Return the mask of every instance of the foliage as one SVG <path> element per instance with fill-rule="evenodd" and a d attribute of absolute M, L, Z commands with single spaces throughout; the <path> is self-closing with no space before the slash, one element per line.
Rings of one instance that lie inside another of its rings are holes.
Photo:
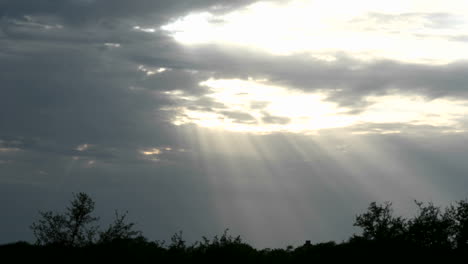
<path fill-rule="evenodd" d="M 95 223 L 99 218 L 92 216 L 95 204 L 88 195 L 79 192 L 64 213 L 40 212 L 41 219 L 31 225 L 38 242 L 35 246 L 24 242 L 0 246 L 0 254 L 8 254 L 15 257 L 21 256 L 31 261 L 38 259 L 63 261 L 66 257 L 72 263 L 82 263 L 90 258 L 104 262 L 159 263 L 170 263 L 174 262 L 189 263 L 302 263 L 306 262 L 321 263 L 327 262 L 371 259 L 375 260 L 384 255 L 386 260 L 401 261 L 402 255 L 416 257 L 421 262 L 444 258 L 443 262 L 455 262 L 457 258 L 468 256 L 468 200 L 463 200 L 451 205 L 444 209 L 433 204 L 415 201 L 418 210 L 414 217 L 406 218 L 395 216 L 391 202 L 381 204 L 371 203 L 365 212 L 357 215 L 354 225 L 361 228 L 362 232 L 341 243 L 330 242 L 313 244 L 308 241 L 302 246 L 295 247 L 289 246 L 285 249 L 268 249 L 258 250 L 243 241 L 240 236 L 231 236 L 226 229 L 222 235 L 211 238 L 203 237 L 201 241 L 188 245 L 181 231 L 173 235 L 168 246 L 163 242 L 147 240 L 140 231 L 134 230 L 135 223 L 126 223 L 127 212 L 120 214 L 116 211 L 114 222 L 105 229 L 99 232 Z M 400 254 L 387 254 L 393 252 Z"/>
<path fill-rule="evenodd" d="M 451 220 L 452 222 L 450 233 L 452 242 L 454 247 L 460 250 L 464 250 L 468 249 L 468 200 L 461 200 L 456 203 L 456 205 L 452 205 L 446 209 L 445 217 Z"/>
<path fill-rule="evenodd" d="M 124 240 L 143 239 L 141 232 L 133 230 L 135 223 L 125 223 L 126 213 L 120 215 L 116 210 L 114 222 L 104 231 L 99 231 L 96 223 L 100 218 L 92 216 L 95 206 L 94 202 L 89 195 L 82 193 L 77 193 L 71 202 L 65 213 L 56 213 L 51 211 L 39 212 L 41 218 L 30 226 L 36 239 L 36 244 L 41 245 L 58 245 L 68 247 L 81 247 L 91 245 L 96 242 L 101 243 L 110 243 L 119 240 Z M 99 234 L 99 238 L 95 237 Z"/>
<path fill-rule="evenodd" d="M 183 238 L 183 233 L 182 231 L 178 231 L 180 232 L 174 234 L 171 238 L 171 244 L 169 245 L 169 249 L 174 250 L 185 250 L 186 248 L 186 242 Z"/>
<path fill-rule="evenodd" d="M 379 205 L 373 202 L 369 205 L 367 213 L 362 214 L 357 216 L 354 225 L 362 228 L 363 232 L 362 237 L 367 240 L 382 241 L 388 242 L 388 241 L 401 239 L 406 230 L 406 221 L 402 218 L 393 216 L 393 211 L 391 202 L 386 202 L 382 205 Z"/>
<path fill-rule="evenodd" d="M 243 242 L 240 236 L 233 236 L 228 233 L 229 229 L 225 229 L 224 233 L 220 237 L 216 236 L 211 240 L 203 236 L 202 238 L 203 242 L 195 242 L 194 248 L 198 251 L 202 253 L 213 252 L 218 252 L 218 253 L 222 252 L 225 254 L 233 250 L 239 251 L 240 250 L 249 250 L 253 248 L 251 246 Z"/>
<path fill-rule="evenodd" d="M 407 237 L 413 244 L 428 248 L 450 248 L 451 244 L 451 235 L 453 220 L 445 213 L 440 209 L 442 208 L 435 206 L 432 202 L 425 205 L 421 202 L 415 201 L 419 210 L 419 214 L 412 219 L 408 221 Z"/>
<path fill-rule="evenodd" d="M 70 206 L 66 208 L 66 212 L 61 214 L 52 212 L 53 211 L 40 212 L 41 219 L 31 225 L 31 228 L 36 238 L 36 244 L 43 245 L 56 244 L 66 246 L 82 246 L 90 244 L 93 242 L 98 228 L 94 223 L 99 219 L 91 215 L 94 209 L 95 203 L 86 193 L 77 193 L 71 202 Z"/>
<path fill-rule="evenodd" d="M 354 225 L 362 228 L 362 235 L 354 236 L 350 241 L 354 242 L 359 240 L 379 242 L 380 243 L 390 243 L 394 242 L 414 248 L 438 250 L 449 250 L 453 249 L 464 250 L 468 249 L 468 201 L 463 200 L 444 209 L 430 202 L 426 204 L 422 202 L 414 201 L 418 208 L 418 212 L 413 218 L 407 219 L 393 216 L 392 204 L 388 202 L 380 205 L 374 202 L 369 205 L 367 212 L 357 216 Z"/>
<path fill-rule="evenodd" d="M 131 240 L 139 238 L 142 238 L 142 232 L 140 231 L 133 230 L 135 223 L 131 222 L 132 223 L 126 223 L 125 221 L 128 211 L 123 214 L 119 215 L 118 211 L 115 211 L 115 219 L 113 223 L 109 225 L 109 226 L 105 231 L 99 232 L 99 243 L 109 243 L 114 242 L 118 240 Z"/>

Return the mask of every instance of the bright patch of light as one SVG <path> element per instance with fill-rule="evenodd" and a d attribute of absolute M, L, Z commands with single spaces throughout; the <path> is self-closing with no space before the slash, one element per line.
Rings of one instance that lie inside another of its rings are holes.
<path fill-rule="evenodd" d="M 139 26 L 136 26 L 132 28 L 135 30 L 140 31 L 148 33 L 153 33 L 157 30 L 153 28 L 143 28 Z"/>
<path fill-rule="evenodd" d="M 76 150 L 81 152 L 84 151 L 88 150 L 92 145 L 86 143 L 84 144 L 78 145 L 76 148 Z"/>
<path fill-rule="evenodd" d="M 96 160 L 90 160 L 86 162 L 86 167 L 91 167 L 95 165 L 96 164 Z"/>
<path fill-rule="evenodd" d="M 182 107 L 180 114 L 174 120 L 175 124 L 195 123 L 204 127 L 220 128 L 235 131 L 246 131 L 262 133 L 268 133 L 274 131 L 289 131 L 293 132 L 310 131 L 325 128 L 341 127 L 350 125 L 355 122 L 355 117 L 346 114 L 347 109 L 338 107 L 337 103 L 325 102 L 325 96 L 321 94 L 289 90 L 285 88 L 251 80 L 247 81 L 238 79 L 228 80 L 220 80 L 210 79 L 199 84 L 208 88 L 209 92 L 206 96 L 224 107 L 212 107 L 213 111 L 206 111 L 192 110 L 187 107 Z M 183 93 L 179 92 L 171 95 L 178 99 L 188 98 Z"/>
<path fill-rule="evenodd" d="M 121 47 L 121 44 L 119 43 L 104 43 L 105 46 L 111 48 L 117 48 Z"/>
<path fill-rule="evenodd" d="M 158 73 L 162 73 L 169 70 L 170 69 L 162 67 L 158 68 L 149 68 L 143 65 L 139 65 L 141 66 L 138 66 L 138 70 L 139 70 L 146 73 L 146 75 L 150 76 Z"/>
<path fill-rule="evenodd" d="M 156 147 L 140 149 L 139 152 L 142 156 L 143 154 L 143 159 L 146 160 L 154 162 L 160 162 L 162 157 L 165 153 L 173 153 L 174 151 L 183 152 L 179 150 L 174 150 L 172 147 L 168 146 L 162 146 L 160 147 Z"/>
<path fill-rule="evenodd" d="M 180 125 L 192 123 L 199 126 L 234 131 L 260 133 L 285 132 L 313 133 L 318 130 L 324 129 L 350 127 L 355 125 L 376 124 L 396 124 L 427 125 L 437 127 L 452 127 L 460 131 L 461 121 L 468 112 L 468 101 L 444 99 L 428 100 L 422 97 L 409 95 L 373 96 L 364 98 L 370 104 L 361 112 L 352 115 L 352 109 L 341 107 L 336 103 L 328 101 L 325 93 L 310 93 L 269 84 L 265 81 L 230 79 L 209 79 L 199 84 L 207 88 L 207 93 L 201 97 L 187 96 L 183 91 L 166 92 L 166 94 L 179 102 L 179 106 L 167 109 L 177 113 L 173 120 L 174 125 Z M 375 129 L 371 131 L 383 134 L 401 133 L 400 129 Z M 213 103 L 211 107 L 204 107 L 204 105 L 198 105 L 199 99 L 210 99 Z M 359 133 L 367 133 L 367 131 L 360 131 Z"/>
<path fill-rule="evenodd" d="M 167 68 L 160 68 L 156 69 L 156 71 L 157 73 L 161 73 L 167 71 Z"/>
<path fill-rule="evenodd" d="M 189 14 L 161 27 L 161 29 L 167 31 L 180 43 L 189 45 L 206 44 L 233 45 L 261 50 L 278 55 L 287 55 L 295 53 L 307 53 L 319 59 L 333 61 L 336 53 L 343 52 L 356 58 L 367 60 L 383 58 L 412 62 L 419 62 L 439 64 L 468 58 L 468 48 L 465 43 L 454 40 L 454 36 L 464 36 L 468 14 L 468 2 L 455 0 L 441 1 L 418 1 L 399 0 L 390 2 L 365 0 L 347 1 L 338 0 L 322 1 L 298 0 L 284 3 L 259 2 L 224 15 L 217 15 L 207 12 Z M 437 21 L 442 12 L 447 17 Z"/>
<path fill-rule="evenodd" d="M 18 148 L 5 147 L 0 147 L 0 152 L 13 152 L 21 150 Z"/>
<path fill-rule="evenodd" d="M 156 148 L 150 148 L 152 149 L 143 150 L 142 149 L 141 154 L 149 156 L 147 155 L 158 155 L 162 153 L 162 151 L 160 149 Z"/>
<path fill-rule="evenodd" d="M 446 126 L 457 126 L 458 122 L 468 113 L 468 102 L 460 100 L 452 100 L 440 98 L 433 100 L 428 100 L 419 96 L 401 96 L 394 95 L 390 96 L 377 96 L 367 97 L 367 101 L 372 103 L 361 116 L 361 121 L 368 123 L 407 123 L 415 125 Z"/>

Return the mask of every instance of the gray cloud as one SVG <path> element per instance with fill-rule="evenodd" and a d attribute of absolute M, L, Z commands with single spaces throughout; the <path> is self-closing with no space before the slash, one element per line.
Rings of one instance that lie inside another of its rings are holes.
<path fill-rule="evenodd" d="M 73 25 L 89 25 L 99 21 L 106 21 L 111 24 L 116 20 L 127 19 L 149 21 L 152 25 L 157 25 L 174 17 L 182 15 L 187 12 L 210 8 L 215 12 L 226 12 L 232 9 L 249 3 L 249 1 L 240 0 L 230 1 L 208 0 L 199 0 L 187 2 L 183 1 L 174 1 L 164 0 L 160 1 L 140 0 L 131 2 L 123 0 L 55 0 L 52 1 L 42 0 L 32 2 L 25 0 L 2 0 L 0 3 L 2 10 L 0 16 L 13 17 L 20 17 L 26 15 L 50 15 L 58 17 L 66 23 Z"/>
<path fill-rule="evenodd" d="M 371 62 L 364 62 L 349 58 L 344 54 L 336 54 L 338 59 L 332 63 L 313 59 L 307 55 L 273 56 L 247 50 L 228 48 L 222 48 L 208 45 L 195 48 L 188 48 L 183 51 L 183 56 L 177 55 L 172 63 L 174 67 L 182 69 L 194 69 L 217 78 L 239 78 L 246 79 L 250 77 L 261 79 L 265 78 L 275 85 L 281 85 L 307 91 L 324 91 L 330 93 L 330 99 L 343 105 L 355 107 L 358 111 L 367 105 L 361 98 L 370 95 L 380 95 L 391 94 L 395 92 L 407 94 L 417 94 L 431 99 L 445 97 L 466 99 L 468 95 L 465 88 L 468 84 L 468 79 L 465 73 L 468 69 L 468 64 L 462 61 L 444 65 L 434 65 L 412 64 L 386 60 Z M 149 65 L 158 65 L 152 61 L 160 59 L 150 57 L 142 57 L 137 61 Z"/>
<path fill-rule="evenodd" d="M 279 124 L 284 125 L 282 124 L 287 124 L 290 122 L 290 118 L 284 117 L 274 116 L 270 115 L 267 113 L 263 113 L 264 117 L 263 115 L 262 121 L 266 123 L 273 124 Z"/>
<path fill-rule="evenodd" d="M 230 119 L 231 119 L 235 122 L 242 123 L 253 124 L 257 123 L 256 119 L 251 115 L 248 113 L 243 112 L 239 111 L 238 112 L 232 111 L 220 111 L 222 112 L 218 112 L 223 115 L 223 117 Z"/>
<path fill-rule="evenodd" d="M 433 66 L 400 63 L 392 61 L 379 61 L 371 63 L 364 63 L 344 57 L 341 57 L 335 64 L 311 59 L 306 56 L 276 57 L 259 57 L 252 54 L 244 53 L 244 55 L 227 55 L 221 54 L 216 58 L 210 59 L 209 54 L 205 57 L 209 62 L 214 64 L 229 61 L 229 65 L 225 65 L 224 68 L 228 67 L 224 76 L 228 77 L 231 73 L 240 76 L 249 76 L 269 79 L 273 83 L 288 85 L 305 90 L 327 90 L 336 91 L 337 98 L 350 96 L 354 98 L 370 94 L 382 94 L 389 90 L 398 90 L 409 93 L 414 92 L 434 98 L 446 96 L 458 96 L 466 98 L 467 94 L 465 88 L 468 83 L 465 73 L 468 67 L 466 63 L 462 62 L 447 65 Z M 217 68 L 224 70 L 222 66 Z M 217 73 L 222 77 L 222 73 Z"/>

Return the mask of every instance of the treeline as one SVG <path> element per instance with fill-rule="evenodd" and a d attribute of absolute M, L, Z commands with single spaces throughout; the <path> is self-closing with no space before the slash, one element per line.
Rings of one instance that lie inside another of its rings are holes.
<path fill-rule="evenodd" d="M 408 219 L 394 215 L 392 204 L 388 202 L 381 204 L 371 203 L 366 212 L 357 215 L 354 225 L 362 229 L 362 233 L 354 235 L 347 240 L 340 243 L 332 242 L 313 244 L 307 241 L 304 245 L 295 248 L 291 246 L 283 249 L 256 249 L 237 236 L 230 235 L 227 229 L 222 235 L 211 238 L 202 237 L 202 240 L 189 245 L 184 239 L 182 232 L 174 234 L 169 242 L 161 241 L 150 241 L 139 231 L 134 229 L 136 224 L 125 222 L 126 214 L 115 213 L 115 221 L 103 230 L 97 225 L 99 218 L 92 215 L 94 208 L 94 202 L 86 193 L 78 193 L 63 214 L 50 211 L 40 213 L 40 219 L 32 224 L 31 228 L 36 238 L 35 244 L 20 242 L 0 246 L 0 259 L 10 259 L 16 262 L 37 261 L 72 263 L 98 262 L 167 263 L 179 262 L 186 263 L 200 262 L 217 263 L 294 263 L 334 261 L 366 261 L 379 262 L 394 261 L 405 262 L 412 258 L 419 262 L 439 260 L 445 262 L 468 257 L 468 201 L 464 200 L 455 203 L 445 208 L 438 207 L 431 203 L 415 202 L 418 210 L 414 217 Z"/>

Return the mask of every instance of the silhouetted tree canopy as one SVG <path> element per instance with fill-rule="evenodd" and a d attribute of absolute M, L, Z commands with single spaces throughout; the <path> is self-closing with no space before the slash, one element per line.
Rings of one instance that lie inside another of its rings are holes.
<path fill-rule="evenodd" d="M 421 247 L 430 248 L 450 248 L 452 243 L 453 221 L 447 213 L 442 211 L 441 208 L 436 206 L 432 202 L 425 205 L 421 202 L 416 201 L 419 211 L 418 215 L 408 221 L 407 233 L 407 237 L 413 244 L 417 244 Z"/>
<path fill-rule="evenodd" d="M 426 204 L 422 202 L 415 201 L 418 211 L 416 215 L 408 220 L 401 217 L 395 217 L 393 214 L 392 204 L 388 202 L 381 204 L 371 203 L 366 212 L 357 216 L 354 225 L 362 228 L 362 234 L 353 236 L 350 241 L 362 240 L 383 243 L 397 243 L 400 245 L 409 246 L 413 248 L 433 250 L 459 250 L 468 249 L 468 203 L 465 199 L 443 209 L 430 202 Z"/>
<path fill-rule="evenodd" d="M 460 201 L 455 204 L 457 205 L 452 205 L 448 208 L 445 213 L 447 218 L 449 218 L 451 222 L 451 239 L 453 243 L 455 248 L 462 250 L 468 250 L 468 201 L 464 200 Z"/>
<path fill-rule="evenodd" d="M 400 217 L 395 217 L 393 214 L 392 204 L 389 202 L 384 203 L 383 205 L 379 205 L 373 202 L 369 205 L 367 213 L 362 214 L 357 216 L 354 225 L 362 228 L 363 232 L 362 237 L 367 240 L 382 241 L 388 241 L 401 239 L 405 232 L 406 226 L 406 221 Z"/>
<path fill-rule="evenodd" d="M 41 218 L 30 226 L 36 238 L 36 243 L 41 245 L 56 244 L 67 246 L 82 246 L 93 243 L 98 228 L 95 224 L 99 218 L 92 216 L 95 205 L 94 201 L 86 193 L 77 193 L 71 202 L 70 206 L 66 208 L 66 212 L 61 214 L 50 211 L 44 212 L 40 212 Z"/>
<path fill-rule="evenodd" d="M 110 243 L 119 240 L 130 240 L 139 238 L 142 239 L 142 233 L 133 229 L 136 223 L 126 223 L 125 219 L 128 213 L 120 214 L 115 210 L 115 221 L 107 227 L 104 231 L 100 231 L 97 222 L 100 218 L 92 216 L 95 206 L 94 202 L 89 195 L 82 193 L 77 193 L 71 202 L 65 213 L 56 213 L 51 211 L 39 212 L 41 217 L 38 221 L 33 223 L 31 227 L 36 238 L 36 244 L 41 245 L 57 245 L 69 247 L 81 247 L 97 243 Z"/>
<path fill-rule="evenodd" d="M 99 238 L 98 243 L 109 243 L 114 242 L 117 240 L 130 240 L 139 238 L 143 239 L 141 231 L 133 230 L 135 223 L 125 223 L 125 219 L 127 215 L 127 211 L 126 213 L 120 215 L 117 210 L 115 213 L 115 219 L 113 223 L 109 225 L 107 229 L 99 233 Z"/>
<path fill-rule="evenodd" d="M 417 213 L 409 219 L 394 215 L 394 211 L 390 202 L 379 203 L 371 202 L 366 211 L 356 216 L 354 226 L 359 227 L 361 232 L 340 243 L 332 241 L 323 243 L 313 244 L 308 241 L 303 246 L 258 250 L 242 240 L 240 236 L 231 236 L 227 228 L 221 236 L 215 236 L 211 239 L 205 237 L 192 244 L 188 244 L 181 231 L 174 234 L 167 245 L 162 241 L 150 241 L 144 237 L 141 231 L 134 230 L 135 223 L 126 222 L 127 212 L 120 214 L 115 210 L 115 220 L 105 229 L 99 230 L 97 223 L 98 218 L 92 215 L 95 203 L 86 193 L 77 193 L 64 213 L 40 212 L 40 219 L 30 226 L 37 240 L 35 246 L 25 242 L 4 245 L 0 245 L 0 255 L 28 261 L 46 260 L 50 262 L 58 262 L 83 263 L 91 260 L 103 262 L 160 263 L 301 263 L 309 262 L 320 263 L 335 261 L 379 261 L 388 260 L 403 262 L 412 256 L 418 262 L 439 260 L 445 263 L 451 263 L 468 257 L 468 201 L 462 200 L 443 208 L 430 203 L 415 201 Z"/>

